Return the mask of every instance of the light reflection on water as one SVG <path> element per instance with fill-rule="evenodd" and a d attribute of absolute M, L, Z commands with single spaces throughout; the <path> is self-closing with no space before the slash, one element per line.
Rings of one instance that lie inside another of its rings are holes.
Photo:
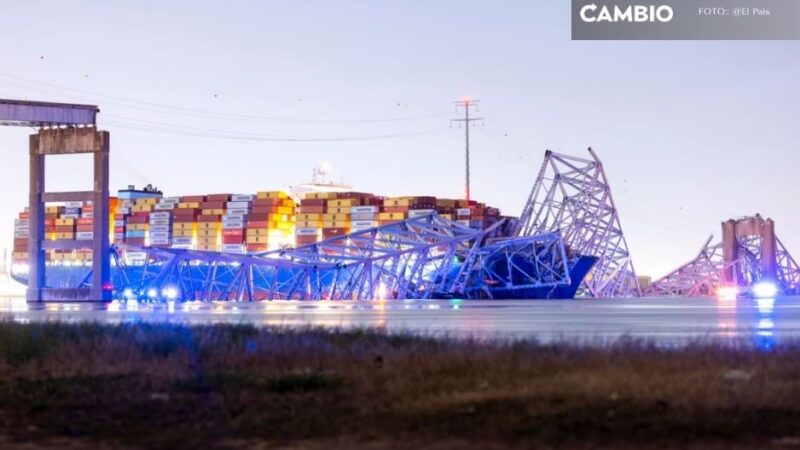
<path fill-rule="evenodd" d="M 506 337 L 534 337 L 540 340 L 567 339 L 614 339 L 622 336 L 647 338 L 666 344 L 707 337 L 728 340 L 746 340 L 762 349 L 771 350 L 781 338 L 800 337 L 800 297 L 771 299 L 718 301 L 714 299 L 594 299 L 551 301 L 534 300 L 524 301 L 415 300 L 353 301 L 175 302 L 159 304 L 118 301 L 104 305 L 69 303 L 28 304 L 23 298 L 0 299 L 0 319 L 24 322 L 33 320 L 96 321 L 112 322 L 163 321 L 178 323 L 251 323 L 257 325 L 297 326 L 305 325 L 342 328 L 355 327 L 374 327 L 388 330 L 489 338 Z"/>

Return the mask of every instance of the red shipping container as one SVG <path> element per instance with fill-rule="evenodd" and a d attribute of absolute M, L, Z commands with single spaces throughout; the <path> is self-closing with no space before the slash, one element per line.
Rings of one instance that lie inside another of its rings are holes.
<path fill-rule="evenodd" d="M 268 244 L 262 243 L 250 243 L 245 245 L 248 252 L 254 252 L 267 251 L 268 249 Z"/>
<path fill-rule="evenodd" d="M 29 217 L 29 213 L 27 212 L 20 212 L 18 218 L 21 219 L 28 219 Z"/>
<path fill-rule="evenodd" d="M 286 199 L 269 198 L 265 198 L 267 199 L 256 199 L 252 202 L 253 206 L 280 206 L 284 203 L 282 202 Z"/>
<path fill-rule="evenodd" d="M 114 233 L 124 233 L 125 231 L 125 227 L 123 226 L 119 227 L 114 227 Z"/>
<path fill-rule="evenodd" d="M 93 225 L 79 225 L 76 227 L 76 231 L 79 232 L 92 232 L 93 230 Z"/>
<path fill-rule="evenodd" d="M 324 228 L 323 227 L 322 232 L 323 237 L 331 237 L 338 236 L 346 234 L 348 230 L 345 228 Z"/>
<path fill-rule="evenodd" d="M 207 197 L 200 195 L 191 195 L 189 196 L 184 196 L 180 197 L 180 202 L 185 203 L 201 203 L 205 201 Z"/>
<path fill-rule="evenodd" d="M 139 216 L 131 216 L 127 218 L 126 223 L 129 224 L 142 224 L 149 223 L 149 217 Z"/>
<path fill-rule="evenodd" d="M 383 208 L 383 212 L 390 213 L 403 213 L 408 212 L 408 210 L 413 208 L 411 208 L 403 206 L 388 206 Z"/>
<path fill-rule="evenodd" d="M 54 220 L 59 218 L 59 213 L 45 213 L 45 219 L 50 219 Z"/>
<path fill-rule="evenodd" d="M 307 206 L 322 206 L 326 205 L 328 200 L 326 199 L 305 199 L 301 200 L 300 205 L 304 207 Z"/>
<path fill-rule="evenodd" d="M 250 220 L 247 223 L 247 228 L 250 229 L 268 228 L 268 221 Z"/>
<path fill-rule="evenodd" d="M 222 235 L 223 233 L 223 237 L 227 236 L 236 237 L 240 237 L 240 238 L 244 236 L 244 230 L 240 229 L 224 229 Z"/>
<path fill-rule="evenodd" d="M 56 232 L 56 226 L 54 225 L 47 225 L 49 226 L 45 226 L 44 229 L 46 233 Z"/>
<path fill-rule="evenodd" d="M 177 208 L 173 210 L 172 211 L 173 216 L 177 217 L 178 216 L 193 215 L 197 215 L 198 214 L 200 210 L 195 208 Z"/>
<path fill-rule="evenodd" d="M 200 215 L 196 218 L 198 222 L 221 222 L 221 216 L 219 215 Z"/>
<path fill-rule="evenodd" d="M 297 208 L 297 213 L 325 213 L 326 211 L 326 207 L 324 206 L 301 206 Z"/>
<path fill-rule="evenodd" d="M 55 224 L 55 220 L 49 219 L 45 219 L 44 221 L 43 219 L 44 226 L 54 226 Z"/>
<path fill-rule="evenodd" d="M 241 244 L 244 240 L 242 236 L 223 236 L 222 239 L 222 243 L 225 244 Z"/>
<path fill-rule="evenodd" d="M 206 201 L 201 204 L 201 208 L 204 209 L 225 209 L 226 203 L 225 201 Z"/>
<path fill-rule="evenodd" d="M 142 238 L 126 237 L 125 242 L 132 245 L 143 246 L 145 245 L 145 240 L 146 239 Z"/>
<path fill-rule="evenodd" d="M 255 207 L 251 210 L 251 214 L 255 215 L 262 214 L 260 215 L 267 214 L 272 214 L 277 213 L 277 211 L 279 207 L 275 206 L 257 206 L 259 207 Z"/>
<path fill-rule="evenodd" d="M 197 216 L 195 215 L 178 215 L 180 216 L 175 216 L 173 219 L 173 223 L 193 223 L 197 221 Z"/>
<path fill-rule="evenodd" d="M 93 219 L 91 218 L 80 218 L 78 219 L 77 220 L 77 224 L 78 226 L 87 225 L 92 225 L 93 223 Z"/>
<path fill-rule="evenodd" d="M 230 200 L 232 194 L 210 194 L 206 196 L 206 201 L 211 202 L 226 202 Z"/>
<path fill-rule="evenodd" d="M 126 214 L 115 214 L 114 217 L 115 220 L 124 220 L 129 216 Z"/>
<path fill-rule="evenodd" d="M 75 226 L 73 225 L 57 225 L 55 231 L 60 233 L 65 232 L 65 233 L 74 232 L 75 230 Z"/>

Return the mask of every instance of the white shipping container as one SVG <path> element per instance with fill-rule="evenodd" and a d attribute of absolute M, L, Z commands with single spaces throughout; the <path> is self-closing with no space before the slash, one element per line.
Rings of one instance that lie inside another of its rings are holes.
<path fill-rule="evenodd" d="M 244 224 L 241 220 L 237 222 L 225 222 L 222 224 L 222 228 L 225 229 L 242 229 L 244 228 Z"/>
<path fill-rule="evenodd" d="M 125 233 L 114 233 L 114 241 L 120 241 L 124 240 Z"/>
<path fill-rule="evenodd" d="M 28 238 L 29 236 L 29 232 L 27 231 L 21 231 L 19 232 L 14 232 L 14 238 Z"/>
<path fill-rule="evenodd" d="M 29 231 L 29 226 L 27 225 L 19 225 L 14 227 L 14 231 Z"/>
<path fill-rule="evenodd" d="M 306 236 L 311 235 L 315 236 L 319 233 L 317 228 L 312 228 L 300 227 L 295 229 L 295 234 L 298 236 Z"/>
<path fill-rule="evenodd" d="M 80 214 L 63 214 L 59 217 L 63 219 L 69 218 L 76 219 L 80 218 L 79 215 Z"/>
<path fill-rule="evenodd" d="M 250 210 L 246 208 L 232 208 L 234 209 L 229 209 L 228 208 L 227 213 L 231 215 L 245 215 L 249 214 Z"/>
<path fill-rule="evenodd" d="M 151 229 L 150 236 L 151 242 L 155 239 L 167 239 L 170 237 L 170 233 L 167 231 L 156 231 Z"/>
<path fill-rule="evenodd" d="M 243 253 L 245 252 L 245 248 L 243 245 L 239 244 L 224 244 L 222 245 L 221 246 L 221 252 L 226 253 Z"/>
<path fill-rule="evenodd" d="M 151 215 L 149 216 L 151 220 L 152 222 L 152 219 L 169 219 L 172 215 L 168 212 L 154 212 L 149 214 Z"/>
<path fill-rule="evenodd" d="M 173 237 L 173 244 L 187 245 L 191 245 L 193 243 L 193 239 L 192 237 L 184 236 L 176 236 L 178 237 Z"/>
<path fill-rule="evenodd" d="M 84 212 L 81 214 L 81 218 L 92 218 L 94 217 L 94 213 L 92 212 Z"/>
<path fill-rule="evenodd" d="M 408 212 L 408 216 L 409 218 L 413 218 L 427 215 L 431 214 L 435 212 L 435 210 L 431 209 L 418 209 L 416 210 L 409 210 Z"/>
<path fill-rule="evenodd" d="M 130 214 L 130 208 L 128 207 L 120 207 L 122 208 L 118 208 L 117 213 L 120 214 Z"/>
<path fill-rule="evenodd" d="M 191 244 L 177 244 L 173 242 L 170 248 L 177 249 L 191 250 L 193 249 L 193 245 Z"/>
<path fill-rule="evenodd" d="M 115 227 L 124 227 L 126 223 L 126 221 L 124 220 L 114 220 L 113 225 Z"/>
<path fill-rule="evenodd" d="M 469 227 L 470 225 L 470 221 L 468 220 L 458 220 L 455 222 L 461 225 Z"/>
<path fill-rule="evenodd" d="M 168 238 L 154 238 L 156 239 L 151 238 L 150 243 L 150 245 L 170 245 L 170 239 Z"/>
<path fill-rule="evenodd" d="M 249 201 L 230 201 L 228 202 L 227 203 L 227 208 L 230 209 L 234 209 L 247 208 L 251 205 Z"/>
<path fill-rule="evenodd" d="M 175 208 L 175 204 L 171 203 L 159 203 L 154 206 L 155 211 L 156 210 L 171 210 Z"/>
<path fill-rule="evenodd" d="M 222 218 L 223 224 L 227 221 L 238 221 L 240 222 L 245 220 L 245 215 L 239 214 L 231 214 L 229 213 L 222 216 Z"/>
<path fill-rule="evenodd" d="M 83 206 L 83 202 L 79 201 L 73 201 L 69 202 L 65 202 L 64 206 L 67 208 L 80 208 Z"/>
<path fill-rule="evenodd" d="M 460 217 L 469 217 L 471 213 L 471 212 L 470 208 L 458 208 L 460 209 L 456 209 L 456 215 Z"/>
<path fill-rule="evenodd" d="M 172 228 L 168 225 L 152 225 L 150 226 L 151 236 L 155 233 L 166 232 L 170 232 Z"/>
<path fill-rule="evenodd" d="M 351 214 L 351 220 L 354 221 L 369 221 L 376 220 L 378 214 L 376 213 L 360 213 L 356 214 Z"/>
<path fill-rule="evenodd" d="M 151 219 L 150 224 L 152 226 L 170 226 L 172 223 L 170 219 Z"/>
<path fill-rule="evenodd" d="M 379 211 L 379 206 L 374 205 L 370 206 L 353 206 L 349 209 L 351 214 L 374 213 L 378 213 Z"/>
<path fill-rule="evenodd" d="M 165 197 L 161 199 L 161 203 L 168 204 L 175 204 L 180 203 L 180 197 Z"/>
<path fill-rule="evenodd" d="M 75 234 L 76 240 L 92 240 L 93 238 L 93 232 L 78 232 Z"/>
<path fill-rule="evenodd" d="M 15 226 L 20 225 L 29 225 L 29 219 L 15 219 L 14 222 Z"/>
<path fill-rule="evenodd" d="M 364 229 L 373 228 L 378 226 L 378 222 L 376 221 L 371 220 L 367 220 L 365 221 L 352 221 L 351 224 L 351 228 L 354 229 Z"/>
<path fill-rule="evenodd" d="M 255 200 L 255 196 L 251 194 L 236 194 L 231 196 L 231 200 L 235 202 L 247 202 Z"/>

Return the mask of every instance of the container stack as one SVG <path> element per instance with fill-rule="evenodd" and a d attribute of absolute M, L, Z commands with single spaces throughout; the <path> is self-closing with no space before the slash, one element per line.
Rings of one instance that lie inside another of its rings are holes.
<path fill-rule="evenodd" d="M 418 217 L 436 212 L 437 205 L 435 197 L 416 197 L 409 196 L 405 197 L 399 197 L 387 198 L 383 203 L 383 211 L 379 216 L 379 221 L 380 225 L 385 225 L 405 220 L 411 218 Z"/>
<path fill-rule="evenodd" d="M 206 197 L 204 202 L 200 203 L 201 212 L 198 217 L 197 238 L 196 249 L 203 251 L 219 251 L 222 243 L 222 217 L 225 212 L 225 205 L 230 200 L 231 194 L 211 194 Z"/>
<path fill-rule="evenodd" d="M 27 262 L 28 258 L 29 225 L 29 215 L 27 208 L 22 212 L 20 212 L 14 223 L 14 237 L 12 255 L 12 261 L 23 263 Z"/>
<path fill-rule="evenodd" d="M 248 218 L 254 197 L 251 195 L 232 195 L 226 205 L 225 213 L 222 217 L 222 242 L 221 251 L 227 253 L 237 253 L 241 254 L 246 252 L 246 227 Z"/>
<path fill-rule="evenodd" d="M 206 197 L 201 195 L 194 196 L 183 196 L 172 211 L 173 216 L 172 229 L 172 248 L 176 248 L 190 250 L 197 249 L 198 237 L 198 218 L 201 212 L 200 205 L 206 201 Z"/>
<path fill-rule="evenodd" d="M 308 193 L 301 199 L 300 204 L 297 210 L 295 234 L 295 241 L 298 246 L 317 242 L 322 239 L 323 215 L 327 213 L 327 201 L 335 195 L 334 193 L 322 192 L 316 193 Z"/>
<path fill-rule="evenodd" d="M 257 252 L 278 249 L 293 244 L 292 238 L 295 227 L 295 214 L 296 206 L 294 200 L 284 191 L 265 191 L 257 193 L 252 210 L 247 222 L 246 243 L 248 252 Z"/>

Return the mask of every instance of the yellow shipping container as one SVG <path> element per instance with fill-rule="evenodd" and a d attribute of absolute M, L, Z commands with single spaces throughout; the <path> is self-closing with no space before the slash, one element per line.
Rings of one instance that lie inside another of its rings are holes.
<path fill-rule="evenodd" d="M 152 197 L 153 198 L 141 198 L 135 199 L 134 204 L 134 206 L 145 205 L 153 205 L 157 204 L 160 199 Z"/>
<path fill-rule="evenodd" d="M 198 238 L 201 237 L 216 237 L 222 234 L 220 234 L 219 230 L 213 229 L 199 229 L 198 228 L 197 233 Z"/>
<path fill-rule="evenodd" d="M 224 209 L 204 209 L 200 212 L 204 215 L 222 215 L 225 213 Z"/>
<path fill-rule="evenodd" d="M 199 202 L 182 202 L 178 204 L 178 208 L 185 209 L 196 209 L 200 207 L 200 206 Z"/>
<path fill-rule="evenodd" d="M 222 225 L 221 222 L 201 222 L 197 223 L 197 229 L 200 230 L 216 230 L 221 229 Z"/>
<path fill-rule="evenodd" d="M 261 192 L 257 192 L 257 199 L 284 199 L 288 198 L 288 194 L 284 191 L 263 191 Z"/>
<path fill-rule="evenodd" d="M 71 218 L 59 218 L 58 220 L 57 218 L 55 224 L 58 226 L 72 225 L 75 223 L 75 219 Z"/>
<path fill-rule="evenodd" d="M 74 239 L 74 233 L 70 232 L 57 232 L 56 235 L 56 239 L 59 240 L 70 240 Z"/>
<path fill-rule="evenodd" d="M 440 214 L 439 216 L 445 219 L 450 220 L 455 220 L 453 216 L 454 215 L 449 213 L 447 214 Z"/>
<path fill-rule="evenodd" d="M 323 228 L 350 228 L 351 224 L 352 223 L 348 220 L 346 221 L 327 221 L 323 222 Z"/>
<path fill-rule="evenodd" d="M 269 224 L 269 228 L 272 229 L 289 230 L 293 230 L 295 226 L 295 224 L 291 222 L 270 222 Z"/>
<path fill-rule="evenodd" d="M 215 244 L 203 245 L 198 244 L 196 247 L 198 251 L 218 251 L 219 246 Z"/>
<path fill-rule="evenodd" d="M 178 237 L 191 237 L 194 235 L 194 231 L 190 229 L 188 230 L 182 229 L 184 230 L 173 230 L 173 236 Z"/>
<path fill-rule="evenodd" d="M 267 236 L 269 232 L 269 230 L 264 228 L 261 228 L 257 229 L 247 229 L 246 231 L 246 235 L 247 237 L 254 236 Z"/>
<path fill-rule="evenodd" d="M 298 221 L 295 225 L 299 228 L 321 228 L 323 223 L 322 221 L 318 221 L 314 220 L 316 221 Z"/>
<path fill-rule="evenodd" d="M 295 217 L 298 222 L 303 221 L 314 221 L 323 220 L 323 214 L 319 213 L 300 213 L 302 214 L 297 214 Z"/>
<path fill-rule="evenodd" d="M 249 234 L 246 238 L 246 243 L 250 244 L 267 243 L 268 243 L 269 239 L 267 236 L 249 236 Z"/>
<path fill-rule="evenodd" d="M 50 206 L 45 208 L 45 212 L 48 213 L 61 213 L 64 209 L 63 207 L 57 206 Z"/>
<path fill-rule="evenodd" d="M 328 207 L 327 209 L 327 213 L 332 214 L 350 214 L 350 209 L 351 209 L 350 205 L 345 207 Z"/>
<path fill-rule="evenodd" d="M 387 220 L 404 220 L 406 217 L 406 213 L 389 213 L 383 212 L 385 213 L 379 213 L 378 217 L 380 221 Z"/>
<path fill-rule="evenodd" d="M 314 192 L 312 193 L 307 193 L 305 196 L 306 199 L 332 199 L 336 198 L 337 194 L 338 193 L 332 192 Z"/>
<path fill-rule="evenodd" d="M 178 230 L 191 230 L 195 227 L 195 223 L 187 222 L 182 222 L 180 223 L 173 223 L 172 229 L 175 231 Z"/>
<path fill-rule="evenodd" d="M 345 220 L 349 221 L 350 219 L 350 215 L 348 214 L 323 214 L 323 220 L 326 221 L 341 221 Z"/>
<path fill-rule="evenodd" d="M 127 226 L 127 230 L 132 231 L 145 231 L 149 230 L 149 224 L 143 223 L 141 224 L 128 224 Z"/>
<path fill-rule="evenodd" d="M 45 233 L 45 239 L 49 240 L 53 240 L 56 239 L 56 233 L 54 232 L 48 232 L 50 233 Z"/>
<path fill-rule="evenodd" d="M 135 205 L 132 207 L 132 211 L 135 212 L 150 212 L 153 210 L 154 206 L 149 204 L 144 204 L 142 205 Z"/>

